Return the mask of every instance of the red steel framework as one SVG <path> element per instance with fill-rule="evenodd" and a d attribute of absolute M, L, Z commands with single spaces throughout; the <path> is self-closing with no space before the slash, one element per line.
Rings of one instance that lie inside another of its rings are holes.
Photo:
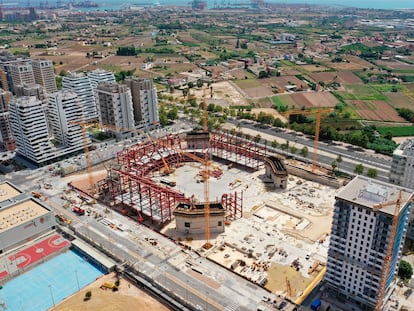
<path fill-rule="evenodd" d="M 185 151 L 186 143 L 182 135 L 172 134 L 157 139 L 150 140 L 123 150 L 117 154 L 117 166 L 113 166 L 108 173 L 108 179 L 98 184 L 99 190 L 108 192 L 115 206 L 121 206 L 121 211 L 142 221 L 143 215 L 149 218 L 152 223 L 157 223 L 161 227 L 171 221 L 173 209 L 181 202 L 191 203 L 191 198 L 185 197 L 184 194 L 174 189 L 157 183 L 150 179 L 153 173 L 160 170 L 165 166 L 164 161 L 171 167 L 178 167 L 184 162 L 194 162 L 194 154 Z M 211 133 L 210 138 L 210 148 L 209 153 L 218 158 L 241 165 L 249 169 L 258 170 L 264 166 L 264 157 L 267 151 L 265 147 L 259 145 L 247 137 L 238 137 L 228 131 Z M 222 194 L 221 202 L 226 210 L 228 220 L 233 220 L 242 217 L 243 193 Z"/>
<path fill-rule="evenodd" d="M 253 138 L 245 135 L 239 136 L 232 134 L 229 130 L 224 132 L 220 132 L 212 133 L 210 137 L 210 147 L 212 155 L 230 162 L 235 163 L 254 170 L 258 170 L 264 167 L 264 158 L 267 154 L 267 150 L 266 146 L 262 146 L 255 142 Z"/>

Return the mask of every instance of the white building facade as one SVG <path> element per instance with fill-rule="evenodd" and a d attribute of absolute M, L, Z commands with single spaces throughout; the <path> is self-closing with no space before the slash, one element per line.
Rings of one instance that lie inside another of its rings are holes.
<path fill-rule="evenodd" d="M 28 62 L 23 62 L 21 63 L 17 62 L 12 64 L 8 65 L 8 69 L 10 73 L 13 89 L 14 90 L 16 86 L 21 85 L 34 85 L 35 83 L 34 75 L 32 65 Z"/>
<path fill-rule="evenodd" d="M 89 121 L 96 121 L 98 118 L 97 108 L 93 88 L 88 76 L 83 73 L 73 73 L 64 77 L 62 81 L 62 85 L 64 90 L 70 90 L 76 93 L 79 101 L 83 108 L 83 120 L 77 120 L 86 122 Z"/>
<path fill-rule="evenodd" d="M 26 158 L 36 163 L 43 163 L 50 159 L 53 146 L 49 139 L 47 119 L 44 110 L 42 106 L 42 102 L 34 97 L 20 97 L 12 100 L 9 107 L 10 117 L 10 121 L 17 148 L 17 153 Z"/>
<path fill-rule="evenodd" d="M 56 147 L 64 147 L 66 154 L 84 149 L 84 145 L 81 126 L 78 124 L 83 115 L 83 110 L 81 105 L 78 100 L 76 93 L 69 91 L 59 91 L 48 96 L 48 116 L 54 143 Z"/>
<path fill-rule="evenodd" d="M 129 88 L 124 85 L 120 85 L 116 83 L 104 82 L 97 85 L 97 94 L 99 118 L 99 122 L 105 126 L 106 125 L 113 128 L 108 130 L 117 138 L 126 138 L 134 135 L 134 117 L 131 94 Z"/>
<path fill-rule="evenodd" d="M 134 112 L 135 126 L 140 129 L 153 128 L 159 125 L 158 98 L 156 89 L 153 84 L 153 80 L 135 77 L 131 77 L 126 79 L 125 80 L 125 84 L 130 88 L 132 97 Z"/>
<path fill-rule="evenodd" d="M 35 83 L 42 85 L 47 93 L 50 94 L 57 91 L 56 79 L 55 78 L 53 63 L 51 60 L 32 60 L 32 65 Z"/>
<path fill-rule="evenodd" d="M 114 74 L 110 71 L 108 71 L 101 69 L 97 69 L 95 70 L 87 73 L 87 75 L 91 83 L 92 87 L 95 93 L 98 84 L 102 82 L 108 82 L 115 83 L 116 81 Z"/>
<path fill-rule="evenodd" d="M 413 193 L 408 189 L 377 181 L 361 176 L 357 176 L 339 192 L 336 198 L 328 255 L 327 270 L 325 277 L 328 286 L 333 289 L 342 299 L 356 303 L 362 307 L 370 309 L 374 308 L 377 301 L 382 278 L 386 280 L 384 284 L 384 302 L 386 302 L 392 292 L 395 285 L 395 278 L 407 229 L 408 217 L 410 212 Z M 395 219 L 395 233 L 393 243 L 389 240 L 393 226 L 393 216 L 396 211 L 396 203 L 401 192 L 400 210 Z M 390 266 L 388 271 L 383 270 L 387 254 L 389 254 Z M 392 243 L 394 247 L 390 253 L 388 251 Z"/>
<path fill-rule="evenodd" d="M 389 176 L 389 181 L 394 184 L 407 188 L 414 189 L 414 139 L 410 140 L 407 140 L 400 144 L 397 148 L 393 153 L 392 163 Z"/>

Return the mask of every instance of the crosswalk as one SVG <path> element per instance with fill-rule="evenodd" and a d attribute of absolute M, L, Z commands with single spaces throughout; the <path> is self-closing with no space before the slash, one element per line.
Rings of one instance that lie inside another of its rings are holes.
<path fill-rule="evenodd" d="M 222 311 L 235 311 L 239 310 L 240 305 L 236 303 L 232 303 L 232 304 L 226 306 L 224 310 Z"/>

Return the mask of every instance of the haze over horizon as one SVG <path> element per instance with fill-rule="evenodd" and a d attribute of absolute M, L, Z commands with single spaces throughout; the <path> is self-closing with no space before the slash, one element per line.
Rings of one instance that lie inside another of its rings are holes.
<path fill-rule="evenodd" d="M 374 1 L 370 0 L 348 0 L 344 1 L 338 0 L 266 0 L 266 2 L 271 3 L 291 4 L 300 3 L 318 5 L 333 5 L 337 6 L 376 9 L 414 9 L 414 0 L 398 0 L 394 1 L 384 0 L 378 0 Z M 138 5 L 143 3 L 147 4 L 151 3 L 163 5 L 188 5 L 192 0 L 113 0 L 75 0 L 74 2 L 92 1 L 100 4 L 101 7 L 110 6 L 121 6 L 127 4 L 136 4 Z M 213 7 L 215 3 L 219 4 L 224 2 L 225 4 L 235 2 L 235 0 L 207 0 L 209 7 Z M 14 4 L 18 3 L 21 5 L 27 5 L 27 0 L 20 0 L 16 1 L 10 0 L 11 3 L 5 3 L 2 5 Z M 42 0 L 31 0 L 32 4 L 43 2 Z M 57 2 L 54 0 L 52 0 L 48 3 L 52 5 Z M 241 0 L 238 2 L 246 2 L 249 0 Z M 68 0 L 64 0 L 61 2 L 71 2 Z"/>

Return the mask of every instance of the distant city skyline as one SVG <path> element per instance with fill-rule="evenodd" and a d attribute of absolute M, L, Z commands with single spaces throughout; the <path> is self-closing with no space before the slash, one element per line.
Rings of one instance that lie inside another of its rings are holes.
<path fill-rule="evenodd" d="M 300 3 L 319 5 L 331 5 L 347 7 L 352 7 L 378 9 L 414 9 L 414 1 L 410 0 L 398 0 L 394 1 L 384 0 L 379 0 L 375 1 L 369 0 L 348 0 L 344 1 L 336 0 L 266 0 L 266 2 L 271 3 L 291 4 Z M 116 9 L 124 5 L 135 4 L 137 5 L 154 3 L 154 5 L 189 5 L 192 0 L 122 0 L 124 1 L 116 0 L 88 0 L 100 4 L 100 9 Z M 221 3 L 246 2 L 250 0 L 207 0 L 209 7 L 213 7 L 216 2 L 219 6 Z M 57 0 L 28 0 L 32 5 L 47 2 L 51 5 L 56 4 Z M 17 2 L 21 5 L 27 5 L 28 1 L 26 0 L 22 0 L 14 1 L 10 0 L 10 2 L 4 2 L 3 6 L 12 5 L 16 5 Z M 87 0 L 61 0 L 62 3 L 75 2 L 82 2 Z"/>

